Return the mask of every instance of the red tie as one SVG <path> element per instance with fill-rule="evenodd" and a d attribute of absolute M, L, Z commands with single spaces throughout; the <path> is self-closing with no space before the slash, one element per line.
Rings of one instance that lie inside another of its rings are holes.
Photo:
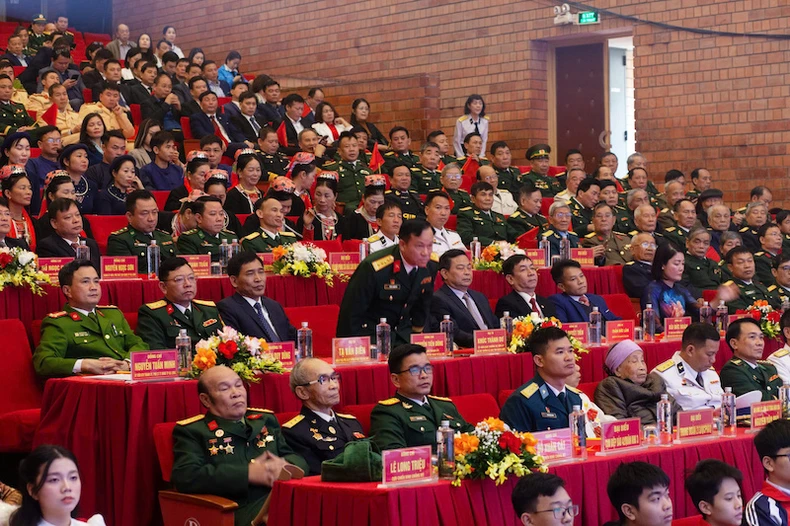
<path fill-rule="evenodd" d="M 587 307 L 591 306 L 590 305 L 589 299 L 585 296 L 587 295 L 582 295 L 579 299 L 579 303 Z"/>
<path fill-rule="evenodd" d="M 532 312 L 533 312 L 541 316 L 542 316 L 542 314 L 534 296 L 530 300 L 530 305 Z"/>
<path fill-rule="evenodd" d="M 214 129 L 215 135 L 219 137 L 227 148 L 229 141 L 225 134 L 224 130 L 221 129 L 217 120 L 213 114 L 210 118 L 212 122 Z"/>

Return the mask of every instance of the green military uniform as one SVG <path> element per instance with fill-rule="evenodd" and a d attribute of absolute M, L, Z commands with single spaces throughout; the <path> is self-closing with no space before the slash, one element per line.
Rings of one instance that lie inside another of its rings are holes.
<path fill-rule="evenodd" d="M 630 210 L 621 208 L 618 207 L 616 214 L 613 230 L 631 235 L 631 232 L 638 231 L 635 224 L 633 214 Z"/>
<path fill-rule="evenodd" d="M 283 438 L 277 419 L 271 411 L 261 409 L 249 408 L 243 421 L 233 421 L 218 417 L 210 413 L 179 421 L 173 431 L 173 446 L 174 460 L 171 475 L 171 480 L 179 492 L 217 495 L 235 501 L 240 507 L 234 511 L 235 526 L 248 526 L 260 511 L 272 488 L 256 485 L 251 485 L 248 478 L 249 463 L 268 451 L 307 472 L 308 467 L 304 459 L 295 454 Z"/>
<path fill-rule="evenodd" d="M 513 242 L 516 236 L 516 232 L 506 221 L 503 215 L 492 211 L 486 213 L 473 206 L 469 206 L 459 210 L 457 217 L 457 227 L 456 229 L 462 240 L 464 245 L 469 246 L 473 238 L 477 237 L 480 242 L 484 247 L 489 245 L 495 241 L 504 241 Z"/>
<path fill-rule="evenodd" d="M 548 222 L 544 215 L 539 214 L 541 213 L 531 215 L 519 208 L 519 209 L 507 218 L 507 222 L 514 231 L 514 235 L 517 237 L 530 230 L 537 227 L 540 232 L 541 231 L 547 228 Z"/>
<path fill-rule="evenodd" d="M 334 161 L 324 164 L 322 170 L 337 172 L 339 176 L 337 202 L 346 206 L 346 212 L 353 211 L 358 205 L 364 194 L 365 186 L 365 178 L 374 173 L 363 160 L 358 160 L 354 162 L 346 161 Z"/>
<path fill-rule="evenodd" d="M 22 126 L 34 126 L 34 121 L 22 104 L 11 102 L 4 104 L 0 102 L 0 136 L 6 136 L 15 132 Z"/>
<path fill-rule="evenodd" d="M 138 260 L 138 273 L 147 273 L 147 248 L 150 244 L 151 240 L 155 240 L 160 249 L 160 261 L 177 255 L 176 246 L 171 236 L 167 232 L 160 230 L 154 230 L 151 235 L 146 234 L 133 228 L 130 224 L 127 226 L 110 234 L 107 243 L 107 256 L 137 256 Z"/>
<path fill-rule="evenodd" d="M 32 58 L 43 46 L 47 35 L 43 32 L 39 35 L 35 34 L 31 27 L 29 31 L 28 49 L 30 53 L 29 54 Z"/>
<path fill-rule="evenodd" d="M 717 262 L 705 257 L 700 258 L 687 253 L 685 255 L 685 264 L 682 282 L 684 285 L 693 287 L 700 290 L 716 290 L 723 282 L 721 269 Z"/>
<path fill-rule="evenodd" d="M 460 189 L 452 191 L 446 189 L 442 189 L 448 194 L 452 201 L 452 207 L 451 214 L 458 214 L 458 211 L 463 208 L 472 206 L 472 202 L 471 197 L 467 191 Z"/>
<path fill-rule="evenodd" d="M 44 377 L 73 375 L 73 369 L 78 359 L 95 359 L 107 357 L 119 360 L 129 359 L 129 352 L 147 350 L 148 346 L 131 329 L 122 312 L 115 306 L 97 306 L 94 313 L 87 317 L 66 303 L 64 310 L 46 315 L 41 324 L 41 342 L 34 352 L 33 361 L 37 374 Z"/>
<path fill-rule="evenodd" d="M 660 211 L 670 210 L 666 197 L 665 193 L 658 193 L 654 198 L 656 204 Z"/>
<path fill-rule="evenodd" d="M 543 197 L 554 197 L 555 195 L 563 190 L 561 182 L 556 178 L 545 175 L 541 175 L 531 170 L 531 171 L 522 176 L 522 180 L 529 180 L 534 184 L 536 188 L 540 190 Z"/>
<path fill-rule="evenodd" d="M 686 242 L 688 238 L 689 231 L 686 230 L 678 226 L 674 226 L 664 229 L 664 238 L 674 243 L 677 249 L 685 253 L 686 251 Z"/>
<path fill-rule="evenodd" d="M 262 181 L 270 181 L 279 176 L 285 176 L 287 172 L 290 162 L 287 156 L 279 151 L 273 154 L 268 154 L 259 150 L 255 150 L 261 163 Z"/>
<path fill-rule="evenodd" d="M 786 234 L 782 234 L 783 241 L 782 244 L 782 253 L 790 253 L 790 235 Z"/>
<path fill-rule="evenodd" d="M 410 169 L 417 166 L 420 161 L 420 157 L 408 151 L 401 153 L 393 151 L 388 151 L 383 155 L 384 163 L 382 170 L 392 176 L 392 170 L 396 164 L 404 164 Z"/>
<path fill-rule="evenodd" d="M 677 226 L 673 213 L 671 209 L 666 207 L 660 210 L 657 217 L 657 223 L 661 228 L 666 229 Z"/>
<path fill-rule="evenodd" d="M 211 235 L 199 228 L 196 228 L 183 233 L 178 239 L 177 244 L 178 253 L 183 255 L 196 254 L 210 254 L 212 262 L 220 262 L 220 247 L 223 240 L 230 244 L 232 243 L 233 239 L 237 239 L 237 234 L 229 230 L 224 229 L 217 235 Z"/>
<path fill-rule="evenodd" d="M 253 251 L 257 253 L 270 253 L 275 247 L 282 246 L 287 246 L 296 243 L 298 240 L 293 232 L 285 231 L 280 232 L 274 239 L 260 229 L 244 237 L 241 242 L 243 250 Z"/>
<path fill-rule="evenodd" d="M 734 314 L 739 309 L 744 310 L 753 305 L 755 301 L 761 300 L 765 300 L 775 309 L 781 309 L 781 304 L 776 296 L 772 295 L 764 285 L 755 279 L 749 284 L 737 279 L 731 280 L 736 284 L 741 295 L 736 299 L 727 303 L 730 314 Z"/>
<path fill-rule="evenodd" d="M 343 452 L 345 445 L 353 441 L 365 438 L 364 431 L 359 421 L 352 415 L 335 412 L 333 420 L 327 421 L 307 407 L 303 406 L 299 414 L 282 425 L 282 435 L 290 447 L 307 462 L 310 470 L 310 475 L 320 475 L 322 470 L 322 462 L 333 459 Z"/>
<path fill-rule="evenodd" d="M 790 305 L 790 290 L 777 284 L 778 285 L 770 285 L 767 289 L 773 298 L 775 302 L 777 302 L 781 305 L 783 310 L 785 305 Z"/>
<path fill-rule="evenodd" d="M 582 238 L 579 245 L 583 248 L 590 248 L 601 245 L 605 245 L 605 255 L 602 262 L 595 261 L 600 265 L 624 265 L 633 260 L 630 244 L 630 237 L 625 234 L 617 232 L 613 232 L 607 237 L 595 232 L 591 232 Z"/>
<path fill-rule="evenodd" d="M 419 164 L 416 166 L 411 168 L 411 183 L 410 190 L 411 190 L 421 195 L 426 195 L 433 190 L 439 190 L 442 188 L 441 177 L 441 172 L 436 170 L 430 170 Z"/>
<path fill-rule="evenodd" d="M 732 387 L 733 394 L 739 396 L 755 390 L 762 392 L 762 401 L 767 401 L 778 399 L 779 389 L 783 384 L 774 365 L 766 360 L 757 360 L 757 367 L 753 367 L 744 360 L 733 357 L 721 368 L 720 377 L 722 387 Z"/>
<path fill-rule="evenodd" d="M 460 156 L 455 158 L 454 163 L 457 164 L 462 171 L 463 172 L 466 163 L 468 159 L 468 156 Z M 487 159 L 481 158 L 477 161 L 480 166 L 484 166 L 489 165 L 492 163 Z"/>
<path fill-rule="evenodd" d="M 747 225 L 745 225 L 737 231 L 741 236 L 743 242 L 743 246 L 749 248 L 755 252 L 761 250 L 761 245 L 759 239 L 758 229 L 753 228 Z"/>
<path fill-rule="evenodd" d="M 722 283 L 733 279 L 732 274 L 728 266 L 723 257 L 718 263 L 718 266 L 721 272 Z"/>
<path fill-rule="evenodd" d="M 549 226 L 549 229 L 540 234 L 539 239 L 545 239 L 549 241 L 551 253 L 553 255 L 560 255 L 560 250 L 562 237 L 558 231 L 556 231 Z M 579 248 L 579 237 L 573 232 L 568 231 L 566 234 L 570 242 L 570 248 Z"/>
<path fill-rule="evenodd" d="M 175 340 L 181 329 L 185 329 L 190 337 L 193 346 L 202 339 L 207 339 L 222 329 L 223 324 L 218 311 L 213 301 L 192 300 L 188 316 L 168 300 L 164 299 L 159 301 L 142 305 L 138 311 L 138 321 L 136 332 L 148 345 L 151 350 L 168 349 L 175 349 Z"/>
<path fill-rule="evenodd" d="M 421 405 L 397 392 L 394 397 L 381 401 L 372 409 L 371 416 L 370 432 L 373 442 L 383 450 L 429 445 L 436 451 L 436 431 L 440 426 L 442 420 L 449 420 L 451 429 L 457 432 L 471 432 L 475 426 L 465 421 L 449 398 L 431 396 L 427 396 L 427 404 Z"/>
<path fill-rule="evenodd" d="M 417 268 L 414 276 L 409 276 L 399 250 L 399 246 L 395 245 L 375 252 L 362 261 L 351 277 L 341 303 L 336 333 L 338 337 L 361 336 L 375 337 L 375 328 L 381 318 L 386 318 L 391 328 L 393 344 L 409 343 L 411 332 L 421 332 L 425 326 L 430 324 L 430 303 L 434 287 L 435 265 L 429 261 L 427 268 Z M 431 260 L 438 261 L 433 255 Z"/>
<path fill-rule="evenodd" d="M 691 200 L 696 204 L 700 194 L 699 190 L 693 189 L 686 193 L 686 198 L 690 199 Z"/>
<path fill-rule="evenodd" d="M 419 217 L 425 217 L 424 205 L 418 193 L 411 191 L 404 191 L 393 189 L 385 190 L 385 198 L 398 204 L 402 210 L 403 220 L 412 219 Z"/>
<path fill-rule="evenodd" d="M 440 169 L 452 163 L 457 163 L 457 157 L 454 156 L 449 154 L 446 154 L 441 157 L 439 168 Z"/>
<path fill-rule="evenodd" d="M 754 253 L 755 271 L 755 277 L 766 287 L 776 284 L 772 271 L 774 262 L 776 257 L 769 252 L 763 250 Z"/>
<path fill-rule="evenodd" d="M 494 166 L 494 167 L 498 176 L 498 188 L 501 190 L 508 190 L 513 194 L 514 198 L 518 199 L 519 191 L 523 183 L 523 176 L 519 170 L 512 166 L 504 169 Z"/>
<path fill-rule="evenodd" d="M 572 227 L 575 233 L 581 236 L 585 236 L 588 232 L 592 232 L 587 228 L 592 226 L 593 210 L 584 206 L 573 196 L 568 203 L 571 213 Z"/>

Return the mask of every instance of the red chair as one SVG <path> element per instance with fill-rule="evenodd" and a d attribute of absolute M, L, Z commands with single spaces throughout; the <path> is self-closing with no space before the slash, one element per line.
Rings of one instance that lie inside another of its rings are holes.
<path fill-rule="evenodd" d="M 229 166 L 233 165 L 235 161 L 231 158 L 227 156 L 223 155 L 221 159 L 221 164 L 229 165 Z M 232 174 L 235 175 L 235 174 L 236 173 Z"/>
<path fill-rule="evenodd" d="M 359 252 L 359 246 L 362 244 L 362 240 L 352 239 L 350 240 L 343 240 L 342 245 L 344 252 Z"/>
<path fill-rule="evenodd" d="M 232 99 L 231 97 L 218 97 L 218 105 L 220 108 L 229 103 L 233 100 Z"/>
<path fill-rule="evenodd" d="M 129 107 L 132 118 L 133 123 L 139 126 L 142 121 L 141 106 L 138 104 L 129 104 Z"/>
<path fill-rule="evenodd" d="M 107 241 L 110 234 L 128 225 L 128 221 L 126 216 L 107 216 L 85 215 L 89 222 L 101 254 L 106 254 Z"/>
<path fill-rule="evenodd" d="M 700 515 L 693 516 L 675 520 L 672 521 L 672 526 L 696 526 L 703 523 L 702 516 Z"/>
<path fill-rule="evenodd" d="M 36 122 L 38 113 L 39 112 L 28 110 L 27 111 L 32 120 Z"/>
<path fill-rule="evenodd" d="M 376 404 L 359 404 L 357 405 L 347 405 L 342 408 L 342 412 L 355 416 L 361 425 L 365 435 L 369 435 L 371 417 L 371 413 Z"/>
<path fill-rule="evenodd" d="M 315 241 L 308 241 L 313 244 L 319 248 L 323 249 L 327 254 L 335 252 L 343 252 L 343 247 L 341 241 L 337 240 L 319 240 Z"/>
<path fill-rule="evenodd" d="M 276 413 L 275 416 L 277 419 L 280 426 L 287 422 L 299 414 L 298 410 L 290 412 Z"/>
<path fill-rule="evenodd" d="M 616 315 L 625 320 L 637 320 L 637 314 L 633 308 L 631 299 L 625 294 L 604 294 L 602 297 L 611 311 Z"/>
<path fill-rule="evenodd" d="M 30 158 L 36 158 L 40 157 L 41 153 L 41 149 L 39 148 L 35 148 L 31 147 L 30 150 Z"/>
<path fill-rule="evenodd" d="M 489 298 L 488 300 L 492 311 L 495 311 L 496 305 L 498 301 L 498 298 Z"/>
<path fill-rule="evenodd" d="M 286 216 L 286 219 L 290 221 L 295 224 L 298 221 L 299 217 L 297 216 Z"/>
<path fill-rule="evenodd" d="M 550 198 L 542 198 L 541 208 L 541 212 L 540 213 L 545 216 L 548 217 L 549 213 L 549 209 L 551 205 L 554 201 L 554 198 L 548 197 Z"/>
<path fill-rule="evenodd" d="M 111 35 L 105 34 L 84 32 L 83 35 L 85 42 L 93 43 L 91 42 L 101 42 L 105 44 L 109 43 L 112 39 Z"/>
<path fill-rule="evenodd" d="M 323 305 L 320 306 L 288 307 L 284 308 L 286 315 L 293 326 L 300 327 L 302 322 L 308 321 L 309 325 L 313 332 L 313 349 L 315 357 L 332 357 L 332 340 L 335 336 L 336 329 L 339 315 L 339 305 Z"/>
<path fill-rule="evenodd" d="M 566 166 L 550 166 L 547 175 L 550 177 L 556 177 L 561 174 L 565 174 L 566 170 Z"/>
<path fill-rule="evenodd" d="M 32 320 L 31 325 L 32 339 L 34 348 L 38 346 L 40 342 L 41 338 L 41 330 L 42 320 Z M 132 313 L 125 312 L 123 314 L 130 327 L 132 331 L 136 330 L 138 319 L 138 313 L 134 312 Z"/>
<path fill-rule="evenodd" d="M 40 422 L 40 410 L 43 391 L 34 370 L 27 332 L 21 321 L 14 319 L 0 320 L 0 334 L 3 334 L 5 349 L 3 366 L 0 370 L 0 382 L 3 386 L 4 396 L 0 397 L 0 427 L 3 431 L 0 435 L 0 453 L 23 453 L 32 451 L 33 436 Z"/>
<path fill-rule="evenodd" d="M 180 117 L 180 123 L 183 135 L 185 140 L 192 139 L 196 139 L 193 135 L 191 130 L 190 121 L 189 117 Z"/>
<path fill-rule="evenodd" d="M 450 215 L 445 225 L 445 228 L 449 230 L 456 230 L 457 222 L 457 215 Z"/>
<path fill-rule="evenodd" d="M 514 391 L 515 390 L 502 390 L 498 392 L 497 401 L 500 407 L 504 406 L 504 404 L 507 399 Z"/>
<path fill-rule="evenodd" d="M 85 104 L 86 103 L 91 103 L 93 102 L 92 95 L 92 90 L 88 88 L 83 88 L 82 92 Z"/>
<path fill-rule="evenodd" d="M 13 66 L 14 79 L 15 78 L 17 78 L 21 73 L 25 71 L 26 67 L 24 66 Z M 7 41 L 7 38 L 4 38 L 3 41 Z"/>
<path fill-rule="evenodd" d="M 578 385 L 577 389 L 581 391 L 585 394 L 592 400 L 594 399 L 594 394 L 599 382 L 585 382 Z"/>
<path fill-rule="evenodd" d="M 164 524 L 208 524 L 220 526 L 234 526 L 234 513 L 238 506 L 236 502 L 218 496 L 197 494 L 183 494 L 173 490 L 159 490 L 159 499 Z M 153 430 L 154 440 L 163 480 L 169 483 L 174 460 L 172 433 L 175 423 L 161 423 L 155 425 Z"/>
<path fill-rule="evenodd" d="M 717 292 L 717 290 L 703 290 L 703 300 L 709 302 L 713 300 L 716 296 Z"/>
<path fill-rule="evenodd" d="M 170 191 L 152 191 L 158 206 L 160 210 L 164 210 L 164 207 L 168 198 Z"/>
<path fill-rule="evenodd" d="M 470 424 L 475 425 L 480 422 L 489 417 L 498 417 L 500 408 L 493 396 L 488 393 L 479 393 L 481 394 L 463 395 L 452 397 L 452 400 L 462 417 Z"/>

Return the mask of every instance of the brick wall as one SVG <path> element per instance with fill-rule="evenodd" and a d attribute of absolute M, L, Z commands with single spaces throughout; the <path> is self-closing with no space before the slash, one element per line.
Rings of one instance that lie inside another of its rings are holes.
<path fill-rule="evenodd" d="M 732 204 L 748 199 L 748 190 L 758 182 L 770 184 L 778 201 L 789 186 L 787 144 L 790 140 L 790 110 L 785 102 L 790 94 L 790 42 L 765 39 L 700 35 L 632 22 L 603 14 L 603 24 L 585 27 L 553 26 L 552 1 L 460 0 L 281 0 L 269 1 L 173 0 L 114 1 L 115 22 L 126 21 L 135 33 L 146 31 L 158 36 L 165 23 L 178 27 L 178 44 L 184 49 L 201 45 L 210 57 L 221 60 L 229 49 L 237 49 L 244 55 L 243 70 L 280 77 L 322 79 L 332 85 L 326 92 L 345 116 L 355 94 L 371 99 L 374 120 L 384 129 L 399 121 L 415 129 L 415 139 L 424 136 L 418 130 L 440 124 L 449 134 L 468 94 L 482 93 L 488 106 L 491 139 L 507 139 L 519 160 L 530 143 L 548 140 L 548 67 L 551 45 L 593 33 L 633 33 L 634 49 L 637 149 L 647 155 L 653 180 L 663 180 L 663 172 L 674 167 L 687 173 L 699 165 L 708 167 Z M 735 32 L 785 32 L 790 8 L 784 0 L 586 0 L 595 7 L 649 20 L 688 27 Z M 407 115 L 393 99 L 404 90 L 411 93 L 399 101 L 411 101 Z"/>

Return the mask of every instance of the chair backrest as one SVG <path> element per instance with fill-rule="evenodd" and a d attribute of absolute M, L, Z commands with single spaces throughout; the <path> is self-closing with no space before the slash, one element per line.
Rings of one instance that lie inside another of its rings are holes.
<path fill-rule="evenodd" d="M 82 91 L 83 96 L 85 104 L 86 103 L 92 103 L 93 101 L 93 93 L 91 89 L 89 88 L 83 88 Z"/>
<path fill-rule="evenodd" d="M 189 117 L 181 117 L 180 122 L 183 135 L 185 140 L 190 139 L 195 139 L 192 133 L 191 128 L 190 121 Z"/>
<path fill-rule="evenodd" d="M 320 306 L 288 307 L 284 309 L 287 317 L 293 326 L 300 328 L 302 322 L 307 321 L 313 332 L 313 355 L 316 357 L 332 357 L 332 340 L 335 336 L 340 309 L 339 305 L 323 305 Z"/>
<path fill-rule="evenodd" d="M 457 224 L 457 215 L 452 214 L 448 216 L 448 219 L 445 225 L 445 228 L 449 230 L 456 230 Z"/>
<path fill-rule="evenodd" d="M 678 519 L 672 521 L 672 526 L 696 526 L 701 523 L 702 517 L 701 515 L 694 515 L 694 516 Z"/>
<path fill-rule="evenodd" d="M 626 294 L 604 294 L 602 297 L 611 311 L 616 315 L 625 320 L 637 320 L 637 313 L 634 311 L 631 300 Z"/>
<path fill-rule="evenodd" d="M 497 396 L 497 401 L 499 405 L 499 407 L 503 407 L 505 402 L 507 399 L 515 390 L 500 390 Z"/>
<path fill-rule="evenodd" d="M 498 417 L 499 413 L 499 406 L 493 396 L 488 393 L 481 393 L 477 394 L 455 396 L 452 399 L 462 417 L 469 423 L 474 425 L 488 417 Z"/>
<path fill-rule="evenodd" d="M 153 433 L 154 443 L 162 474 L 162 479 L 167 482 L 170 482 L 170 477 L 174 461 L 173 442 L 172 436 L 173 430 L 176 424 L 173 422 L 154 424 Z"/>
<path fill-rule="evenodd" d="M 554 201 L 554 198 L 548 197 L 550 198 L 542 198 L 541 208 L 541 212 L 540 213 L 545 216 L 548 217 L 549 209 L 551 205 Z"/>
<path fill-rule="evenodd" d="M 139 126 L 142 121 L 142 117 L 141 108 L 140 104 L 129 104 L 130 111 L 132 118 L 133 123 Z"/>
<path fill-rule="evenodd" d="M 151 191 L 157 203 L 157 205 L 160 210 L 164 210 L 164 208 L 168 198 L 170 191 L 155 190 Z"/>
<path fill-rule="evenodd" d="M 34 370 L 31 351 L 25 327 L 20 320 L 12 319 L 0 320 L 0 332 L 3 336 L 4 350 L 4 363 L 0 370 L 0 383 L 3 387 L 4 396 L 0 397 L 0 415 L 19 410 L 41 408 L 42 389 Z"/>
<path fill-rule="evenodd" d="M 36 158 L 40 157 L 41 153 L 41 149 L 39 148 L 35 148 L 31 147 L 30 152 L 30 158 Z M 34 119 L 35 119 L 35 116 L 31 115 Z M 37 112 L 32 112 L 35 113 Z"/>
<path fill-rule="evenodd" d="M 327 240 L 309 241 L 319 248 L 323 249 L 327 254 L 334 252 L 343 252 L 343 249 L 341 241 L 334 239 L 336 240 Z"/>
<path fill-rule="evenodd" d="M 275 416 L 277 418 L 278 422 L 281 426 L 299 414 L 299 411 L 293 411 L 289 412 L 276 413 Z"/>
<path fill-rule="evenodd" d="M 119 216 L 107 216 L 85 215 L 89 222 L 96 242 L 100 250 L 101 254 L 106 254 L 107 241 L 110 234 L 115 231 L 120 229 L 128 225 L 128 221 L 125 215 Z"/>
<path fill-rule="evenodd" d="M 594 394 L 599 382 L 583 382 L 578 385 L 577 389 L 581 391 L 585 394 L 592 400 L 594 399 Z"/>
<path fill-rule="evenodd" d="M 498 301 L 498 298 L 489 298 L 488 300 L 491 308 L 491 310 L 495 312 L 496 305 Z"/>
<path fill-rule="evenodd" d="M 357 405 L 348 405 L 343 407 L 341 412 L 353 415 L 357 418 L 361 425 L 366 436 L 370 434 L 371 413 L 376 404 L 359 404 Z"/>
<path fill-rule="evenodd" d="M 362 243 L 362 240 L 354 239 L 344 240 L 343 239 L 342 246 L 344 252 L 359 252 L 359 247 Z"/>

